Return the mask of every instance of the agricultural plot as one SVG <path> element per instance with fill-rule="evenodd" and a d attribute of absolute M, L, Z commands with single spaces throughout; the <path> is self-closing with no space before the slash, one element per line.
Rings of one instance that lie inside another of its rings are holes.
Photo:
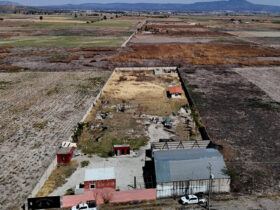
<path fill-rule="evenodd" d="M 276 99 L 272 92 L 277 89 L 277 82 L 273 77 L 278 74 L 276 69 L 272 70 L 267 69 L 240 69 L 234 70 L 230 69 L 205 67 L 188 67 L 180 70 L 198 108 L 203 123 L 207 128 L 211 138 L 215 143 L 221 145 L 223 149 L 221 150 L 229 170 L 228 172 L 232 180 L 231 190 L 234 192 L 258 193 L 271 193 L 279 192 L 279 161 L 279 130 L 280 104 L 268 96 L 269 95 Z M 268 90 L 270 86 L 272 89 Z"/>
<path fill-rule="evenodd" d="M 280 68 L 278 67 L 262 67 L 260 68 L 240 68 L 234 69 L 235 71 L 257 86 L 265 92 L 275 101 L 280 103 L 280 80 L 279 82 L 280 74 Z"/>
<path fill-rule="evenodd" d="M 271 59 L 271 57 L 278 58 L 280 54 L 280 50 L 271 49 L 266 47 L 262 47 L 257 45 L 241 44 L 223 44 L 219 43 L 215 44 L 213 43 L 211 44 L 161 44 L 139 45 L 131 45 L 131 52 L 124 53 L 107 59 L 111 61 L 126 62 L 135 62 L 139 61 L 140 62 L 146 59 L 155 60 L 153 59 L 168 60 L 172 60 L 181 59 L 181 64 L 183 62 L 188 64 L 197 65 L 227 65 L 256 66 L 275 65 L 279 65 L 280 61 Z M 257 58 L 263 58 L 260 60 Z"/>
<path fill-rule="evenodd" d="M 14 37 L 6 39 L 0 41 L 0 46 L 26 47 L 49 47 L 53 46 L 70 47 L 96 46 L 102 46 L 115 47 L 119 46 L 125 41 L 127 37 L 100 37 L 82 36 L 84 37 L 78 36 L 21 36 L 19 37 Z"/>
<path fill-rule="evenodd" d="M 191 23 L 193 22 L 168 21 L 164 22 L 164 21 L 149 21 L 144 25 L 143 25 L 140 31 L 135 35 L 131 41 L 131 43 L 137 44 L 154 43 L 152 44 L 161 43 L 205 43 L 214 42 L 219 43 L 225 40 L 229 43 L 242 43 L 242 41 L 236 38 L 232 35 L 228 33 L 216 31 L 215 30 L 202 25 L 196 21 L 197 22 Z"/>
<path fill-rule="evenodd" d="M 80 46 L 119 46 L 135 31 L 139 21 L 121 18 L 118 19 L 98 21 L 90 21 L 52 16 L 45 16 L 41 21 L 38 16 L 29 16 L 25 18 L 21 18 L 21 16 L 12 18 L 8 16 L 9 17 L 3 17 L 4 20 L 0 22 L 0 46 L 16 46 L 20 47 L 25 46 L 29 47 L 36 46 L 73 46 L 71 47 Z"/>
<path fill-rule="evenodd" d="M 23 202 L 31 192 L 36 183 L 41 177 L 44 171 L 53 159 L 61 143 L 70 137 L 75 126 L 80 120 L 109 76 L 108 72 L 48 72 L 38 73 L 32 72 L 0 73 L 0 131 L 1 135 L 0 140 L 0 168 L 1 172 L 0 187 L 0 198 L 1 208 L 6 209 L 14 209 Z"/>

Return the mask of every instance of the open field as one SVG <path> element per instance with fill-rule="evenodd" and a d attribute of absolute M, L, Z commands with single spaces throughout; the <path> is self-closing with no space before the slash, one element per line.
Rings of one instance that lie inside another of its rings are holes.
<path fill-rule="evenodd" d="M 113 63 L 102 61 L 109 56 L 116 55 L 118 49 L 114 47 L 48 47 L 0 47 L 0 71 L 13 71 L 18 70 L 41 71 L 64 71 L 101 70 L 111 70 L 115 67 L 111 64 Z"/>
<path fill-rule="evenodd" d="M 27 197 L 49 164 L 53 159 L 62 141 L 68 140 L 72 133 L 74 127 L 81 119 L 108 77 L 110 73 L 104 72 L 54 72 L 34 73 L 30 72 L 4 73 L 0 73 L 0 131 L 1 135 L 0 140 L 0 169 L 1 173 L 0 186 L 0 200 L 1 206 L 5 209 L 13 209 L 13 205 L 20 205 L 23 200 Z"/>
<path fill-rule="evenodd" d="M 86 19 L 80 20 L 76 18 L 53 16 L 44 16 L 43 20 L 39 20 L 39 16 L 34 16 L 30 15 L 23 18 L 22 15 L 15 16 L 2 16 L 4 20 L 0 22 L 0 46 L 30 46 L 28 47 L 37 46 L 73 46 L 71 47 L 80 46 L 119 46 L 135 31 L 138 24 L 140 21 L 122 18 L 115 19 L 90 21 Z"/>
<path fill-rule="evenodd" d="M 76 36 L 22 36 L 18 37 L 14 37 L 5 39 L 0 41 L 0 46 L 5 46 L 26 47 L 46 47 L 55 46 L 60 47 L 58 46 L 65 47 L 69 46 L 73 47 L 92 46 L 105 46 L 112 47 L 119 46 L 125 41 L 127 37 L 100 37 L 82 36 L 84 37 Z"/>
<path fill-rule="evenodd" d="M 257 86 L 269 95 L 275 101 L 280 103 L 280 80 L 279 82 L 280 74 L 280 68 L 278 67 L 265 67 L 261 68 L 250 68 L 234 69 L 235 71 L 244 77 Z"/>
<path fill-rule="evenodd" d="M 232 64 L 244 66 L 251 66 L 278 65 L 280 64 L 280 60 L 272 60 L 265 57 L 279 57 L 280 51 L 278 50 L 268 48 L 255 45 L 241 44 L 220 44 L 169 44 L 139 45 L 135 45 L 131 46 L 131 52 L 125 53 L 119 55 L 108 59 L 112 61 L 127 62 L 132 60 L 151 59 L 171 59 L 169 60 L 181 58 L 185 63 L 196 65 L 209 65 Z M 261 60 L 258 60 L 259 57 L 265 58 Z"/>
<path fill-rule="evenodd" d="M 280 136 L 279 130 L 280 104 L 271 99 L 262 89 L 272 94 L 273 90 L 267 91 L 271 84 L 275 91 L 277 83 L 274 78 L 278 71 L 268 68 L 262 68 L 262 71 L 269 71 L 264 73 L 266 79 L 262 78 L 260 73 L 261 69 L 257 69 L 255 74 L 253 69 L 239 69 L 237 70 L 214 67 L 187 67 L 180 70 L 186 83 L 189 87 L 202 119 L 203 123 L 206 127 L 212 140 L 216 143 L 223 146 L 222 153 L 226 162 L 227 166 L 231 172 L 232 183 L 231 190 L 246 193 L 272 193 L 279 192 L 279 173 L 280 167 L 278 154 L 280 149 L 279 140 Z"/>
<path fill-rule="evenodd" d="M 0 164 L 1 175 L 0 182 L 0 206 L 6 209 L 13 209 L 13 204 L 22 202 L 30 192 L 54 156 L 61 142 L 68 139 L 73 133 L 73 128 L 82 117 L 113 69 L 122 66 L 165 66 L 178 65 L 201 116 L 202 121 L 214 142 L 222 146 L 222 152 L 232 178 L 232 190 L 247 194 L 254 193 L 279 193 L 279 132 L 280 128 L 279 79 L 280 52 L 279 37 L 279 17 L 259 16 L 235 16 L 191 15 L 170 16 L 169 18 L 157 18 L 151 15 L 148 19 L 157 23 L 156 29 L 163 31 L 151 34 L 137 33 L 127 47 L 119 48 L 123 41 L 135 31 L 139 22 L 143 21 L 143 17 L 123 17 L 111 20 L 100 21 L 101 17 L 45 16 L 42 22 L 38 16 L 17 15 L 2 16 L 5 20 L 0 22 Z M 190 130 L 186 130 L 179 116 L 171 116 L 177 124 L 174 130 L 177 136 L 163 129 L 162 123 L 150 123 L 151 117 L 157 116 L 161 119 L 176 113 L 181 105 L 188 104 L 185 99 L 178 103 L 171 103 L 166 98 L 166 86 L 172 81 L 165 77 L 157 78 L 150 74 L 124 75 L 120 72 L 114 76 L 111 84 L 105 89 L 105 93 L 85 123 L 80 147 L 87 153 L 107 157 L 111 155 L 112 144 L 130 142 L 138 152 L 138 156 L 126 162 L 113 158 L 102 158 L 95 155 L 77 157 L 76 161 L 91 160 L 90 167 L 116 166 L 119 179 L 126 177 L 118 183 L 121 189 L 128 189 L 127 183 L 133 184 L 131 177 L 139 175 L 144 164 L 143 149 L 149 146 L 149 142 L 156 141 L 160 138 L 189 139 Z M 230 203 L 217 201 L 217 209 L 277 209 L 280 199 L 254 197 L 233 199 Z M 83 169 L 73 173 L 66 183 L 54 191 L 52 195 L 61 195 L 83 179 Z M 169 199 L 165 205 L 145 206 L 150 209 L 163 209 L 171 203 L 171 208 L 180 206 Z M 116 111 L 121 103 L 131 107 L 129 112 Z M 242 24 L 233 24 L 230 19 L 242 19 Z M 185 26 L 191 22 L 200 23 L 197 27 Z M 139 186 L 144 182 L 138 176 Z M 170 21 L 179 21 L 170 26 Z M 196 136 L 195 128 L 193 138 L 200 138 Z M 179 78 L 173 78 L 176 84 Z M 129 168 L 126 175 L 124 168 Z M 105 114 L 105 119 L 99 118 Z M 2 47 L 8 45 L 15 47 Z M 248 203 L 245 208 L 244 202 Z"/>

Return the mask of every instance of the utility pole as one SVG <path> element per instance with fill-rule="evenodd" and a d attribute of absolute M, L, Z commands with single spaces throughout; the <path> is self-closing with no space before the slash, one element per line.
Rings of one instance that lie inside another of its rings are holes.
<path fill-rule="evenodd" d="M 211 187 L 212 173 L 212 165 L 209 161 L 208 165 L 209 164 L 208 168 L 209 170 L 209 182 L 208 197 L 208 210 L 210 210 L 210 201 Z"/>

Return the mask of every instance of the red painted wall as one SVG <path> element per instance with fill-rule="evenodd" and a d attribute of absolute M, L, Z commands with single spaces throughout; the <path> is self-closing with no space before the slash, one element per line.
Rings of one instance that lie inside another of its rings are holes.
<path fill-rule="evenodd" d="M 95 184 L 95 189 L 111 188 L 116 189 L 116 180 L 114 179 L 110 179 L 112 180 L 106 180 L 90 181 L 85 181 L 84 184 L 84 189 L 86 190 L 90 190 L 90 184 Z"/>
<path fill-rule="evenodd" d="M 118 147 L 114 148 L 114 154 L 117 154 L 117 152 L 115 151 L 119 150 L 120 151 L 120 155 L 125 155 L 130 154 L 130 147 Z"/>
<path fill-rule="evenodd" d="M 69 163 L 71 161 L 73 154 L 73 153 L 75 149 L 75 147 L 72 147 L 69 153 L 67 154 L 57 154 L 57 163 L 60 164 L 65 163 Z"/>

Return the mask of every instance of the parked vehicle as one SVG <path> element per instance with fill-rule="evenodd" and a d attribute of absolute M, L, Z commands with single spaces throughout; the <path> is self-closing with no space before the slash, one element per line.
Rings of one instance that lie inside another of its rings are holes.
<path fill-rule="evenodd" d="M 206 203 L 206 199 L 200 198 L 199 198 L 195 195 L 188 195 L 184 196 L 180 198 L 180 202 L 184 205 L 189 204 L 201 204 Z"/>
<path fill-rule="evenodd" d="M 76 206 L 74 206 L 70 209 L 73 210 L 98 210 L 98 208 L 95 201 L 91 200 L 92 201 L 88 201 L 85 203 L 80 203 Z"/>

